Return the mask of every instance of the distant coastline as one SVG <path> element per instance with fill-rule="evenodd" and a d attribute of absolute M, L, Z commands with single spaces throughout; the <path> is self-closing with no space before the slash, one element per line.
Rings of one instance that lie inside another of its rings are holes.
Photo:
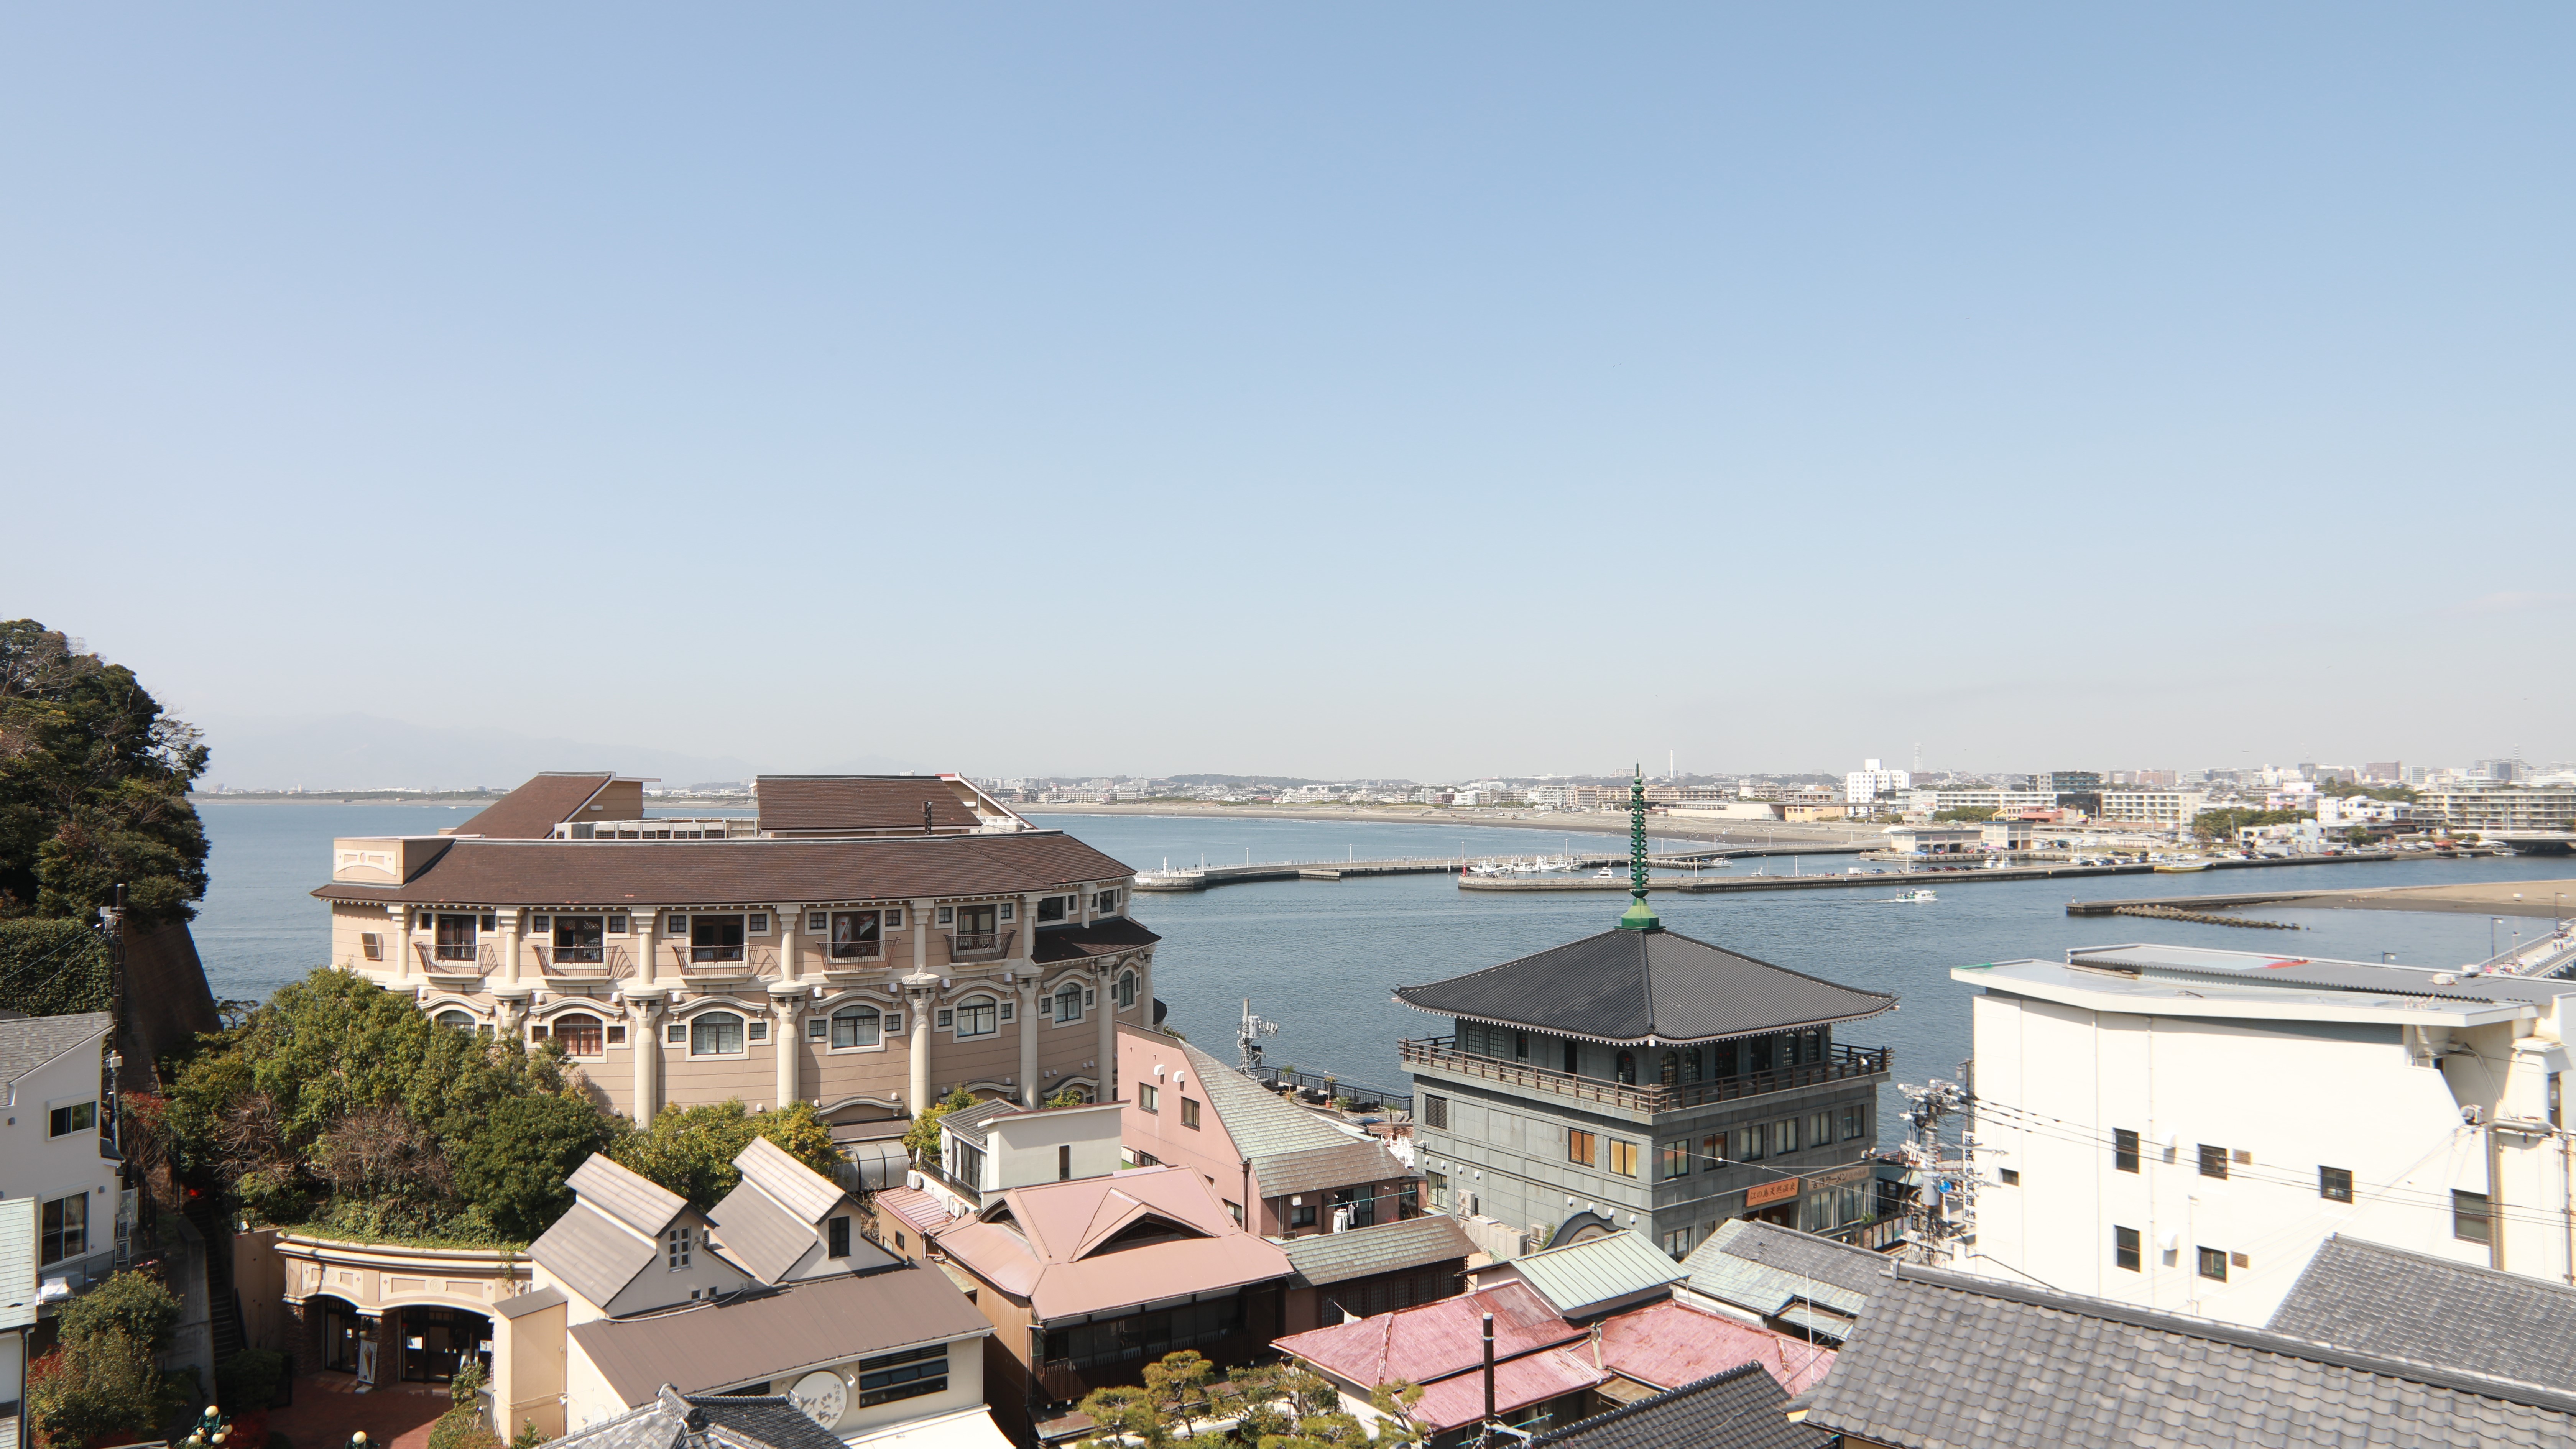
<path fill-rule="evenodd" d="M 1157 802 L 1129 804 L 1053 804 L 1012 806 L 1025 817 L 1056 814 L 1269 819 L 1342 822 L 1451 825 L 1567 833 L 1624 835 L 1630 827 L 1626 815 L 1617 813 L 1539 814 L 1520 812 L 1461 812 L 1430 806 L 1372 809 L 1197 805 Z M 1879 836 L 1879 828 L 1820 825 L 1731 826 L 1722 822 L 1679 821 L 1669 816 L 1649 816 L 1648 829 L 1650 836 L 1744 843 L 1778 840 L 1832 843 Z"/>

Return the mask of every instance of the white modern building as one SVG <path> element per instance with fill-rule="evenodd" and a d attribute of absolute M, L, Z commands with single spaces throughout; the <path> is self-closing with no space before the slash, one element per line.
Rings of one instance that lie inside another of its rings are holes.
<path fill-rule="evenodd" d="M 0 1197 L 33 1199 L 38 1299 L 49 1309 L 111 1275 L 119 1264 L 121 1243 L 132 1227 L 133 1203 L 118 1181 L 121 1162 L 112 1139 L 113 1116 L 104 1112 L 109 1014 L 98 1012 L 57 1016 L 0 1018 L 0 1083 L 6 1087 L 6 1126 L 0 1128 Z"/>
<path fill-rule="evenodd" d="M 2200 791 L 2149 789 L 2105 790 L 2102 794 L 2100 819 L 2106 822 L 2147 825 L 2153 827 L 2179 827 L 2189 825 L 2205 808 L 2207 795 Z"/>
<path fill-rule="evenodd" d="M 2338 1233 L 2436 1257 L 2562 1282 L 2576 1271 L 2576 1142 L 2562 1129 L 2563 1023 L 2576 983 L 2158 945 L 2071 950 L 2064 962 L 2032 960 L 1959 968 L 1952 978 L 1973 987 L 1975 1229 L 1957 1266 L 2068 1292 L 2258 1326 L 2267 1321 L 2320 1243 Z"/>
<path fill-rule="evenodd" d="M 1911 776 L 1909 771 L 1882 769 L 1880 759 L 1865 759 L 1863 770 L 1846 774 L 1844 796 L 1846 804 L 1857 806 L 1867 805 L 1883 795 L 1902 794 L 1911 788 Z"/>
<path fill-rule="evenodd" d="M 2420 790 L 2413 814 L 2418 821 L 2440 823 L 2456 830 L 2487 831 L 2555 830 L 2568 828 L 2571 821 L 2576 821 L 2576 787 L 2545 787 L 2512 785 L 2466 786 Z"/>
<path fill-rule="evenodd" d="M 1944 811 L 1964 809 L 1988 809 L 2009 814 L 2024 810 L 2051 810 L 2059 807 L 2054 791 L 2010 790 L 1986 788 L 1912 790 L 1907 793 L 1905 810 L 1908 815 L 1929 815 Z"/>

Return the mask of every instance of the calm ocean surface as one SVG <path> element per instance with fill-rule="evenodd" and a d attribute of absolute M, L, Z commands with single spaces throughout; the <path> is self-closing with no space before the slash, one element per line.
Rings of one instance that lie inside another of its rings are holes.
<path fill-rule="evenodd" d="M 1893 1046 L 1900 1080 L 1954 1076 L 1968 1049 L 1968 989 L 1947 979 L 1952 966 L 2023 957 L 2061 958 L 2068 947 L 2146 940 L 2244 950 L 2452 966 L 2489 956 L 2489 919 L 2481 915 L 2260 909 L 2249 914 L 2308 925 L 2303 932 L 2272 932 L 2129 918 L 2070 919 L 2068 899 L 2199 894 L 2258 888 L 2404 885 L 2576 876 L 2563 857 L 2275 868 L 2251 872 L 1942 885 L 1933 904 L 1895 904 L 1895 889 L 1842 889 L 1726 897 L 1655 897 L 1667 927 L 1785 967 L 1902 997 L 1897 1013 L 1847 1029 L 1850 1042 Z M 1162 935 L 1154 981 L 1177 1029 L 1227 1061 L 1242 998 L 1280 1026 L 1269 1060 L 1402 1090 L 1393 1042 L 1441 1030 L 1440 1022 L 1392 1002 L 1389 989 L 1475 970 L 1611 927 L 1627 897 L 1462 893 L 1448 875 L 1347 881 L 1248 884 L 1185 895 L 1138 895 L 1135 915 Z M 471 810 L 442 807 L 199 802 L 212 845 L 210 889 L 194 933 L 218 998 L 260 998 L 327 959 L 327 910 L 308 893 L 326 880 L 333 835 L 427 833 L 467 818 Z M 1563 837 L 1538 831 L 1280 820 L 1051 815 L 1037 817 L 1140 869 L 1187 863 L 1417 855 L 1556 853 Z M 2548 930 L 2546 920 L 2507 918 L 2497 945 Z M 1615 848 L 1616 837 L 1575 836 L 1576 850 Z M 1799 868 L 1837 870 L 1846 858 L 1824 856 Z"/>

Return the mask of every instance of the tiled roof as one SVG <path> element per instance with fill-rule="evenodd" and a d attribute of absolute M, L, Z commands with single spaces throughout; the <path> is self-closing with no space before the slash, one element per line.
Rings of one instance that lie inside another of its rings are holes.
<path fill-rule="evenodd" d="M 891 1187 L 877 1191 L 870 1200 L 879 1210 L 891 1213 L 918 1232 L 925 1234 L 950 1222 L 951 1218 L 939 1201 L 924 1191 L 908 1187 Z"/>
<path fill-rule="evenodd" d="M 1865 1018 L 1893 1009 L 1894 995 L 1857 990 L 1758 961 L 1673 932 L 1611 930 L 1510 962 L 1431 984 L 1396 988 L 1397 1000 L 1428 1012 L 1618 1044 L 1706 1041 Z"/>
<path fill-rule="evenodd" d="M 0 1018 L 0 1082 L 13 1083 L 73 1051 L 104 1038 L 113 1023 L 109 1013 L 93 1012 L 54 1016 Z"/>
<path fill-rule="evenodd" d="M 2280 1449 L 2442 1449 L 2472 1445 L 2531 1446 L 2576 1444 L 2576 1398 L 2460 1370 L 2397 1362 L 2314 1342 L 1935 1270 L 1901 1266 L 1842 1351 L 1832 1375 L 1806 1398 L 1806 1424 L 1899 1449 L 1959 1445 L 2065 1446 L 2069 1449 L 2148 1449 L 2238 1445 Z"/>
<path fill-rule="evenodd" d="M 601 1153 L 594 1153 L 568 1175 L 566 1182 L 584 1202 L 648 1236 L 657 1234 L 687 1206 L 686 1200 Z"/>
<path fill-rule="evenodd" d="M 555 826 L 573 816 L 615 777 L 609 772 L 547 772 L 535 776 L 457 827 L 454 833 L 496 839 L 542 839 L 551 835 Z"/>
<path fill-rule="evenodd" d="M 694 1396 L 687 1401 L 695 1412 L 693 1419 L 712 1429 L 721 1429 L 734 1438 L 769 1449 L 845 1449 L 840 1437 L 822 1428 L 785 1395 L 752 1396 Z"/>
<path fill-rule="evenodd" d="M 936 776 L 759 776 L 755 781 L 759 828 L 764 831 L 807 831 L 922 830 L 925 804 L 929 807 L 930 824 L 937 829 L 973 829 L 981 820 L 960 796 L 958 787 Z"/>
<path fill-rule="evenodd" d="M 1765 1317 L 1775 1316 L 1799 1298 L 1856 1316 L 1887 1281 L 1890 1259 L 1869 1250 L 1761 1221 L 1724 1222 L 1682 1262 L 1690 1290 Z"/>
<path fill-rule="evenodd" d="M 1266 1198 L 1321 1192 L 1357 1184 L 1398 1181 L 1416 1176 L 1381 1141 L 1347 1139 L 1340 1145 L 1256 1156 L 1254 1162 L 1259 1191 Z"/>
<path fill-rule="evenodd" d="M 1192 1044 L 1181 1042 L 1179 1046 L 1210 1106 L 1216 1111 L 1238 1154 L 1254 1159 L 1257 1172 L 1263 1159 L 1274 1155 L 1354 1144 L 1356 1138 L 1276 1094 Z"/>
<path fill-rule="evenodd" d="M 1109 955 L 1154 944 L 1162 938 L 1128 916 L 1103 917 L 1087 925 L 1041 928 L 1032 943 L 1031 959 L 1039 965 Z"/>
<path fill-rule="evenodd" d="M 1536 1436 L 1530 1449 L 1774 1449 L 1806 1449 L 1827 1444 L 1829 1437 L 1822 1431 L 1788 1421 L 1786 1414 L 1787 1395 L 1772 1378 L 1748 1364 Z"/>
<path fill-rule="evenodd" d="M 1681 1266 L 1642 1235 L 1632 1231 L 1625 1231 L 1514 1258 L 1506 1265 L 1539 1291 L 1561 1313 L 1575 1318 L 1616 1301 L 1668 1287 L 1687 1275 Z"/>
<path fill-rule="evenodd" d="M 2268 1325 L 2270 1331 L 2385 1357 L 2461 1366 L 2553 1389 L 2576 1391 L 2576 1288 L 2337 1235 L 2322 1243 Z"/>
<path fill-rule="evenodd" d="M 1008 1189 L 979 1215 L 930 1229 L 936 1243 L 954 1261 L 1008 1294 L 1028 1300 L 1040 1320 L 1052 1320 L 1204 1292 L 1219 1292 L 1290 1275 L 1289 1261 L 1277 1246 L 1243 1231 L 1195 1171 L 1175 1165 Z M 1105 1252 L 1101 1249 L 1132 1228 L 1160 1229 L 1168 1225 L 1185 1236 Z"/>
<path fill-rule="evenodd" d="M 1551 1348 L 1498 1363 L 1495 1372 L 1495 1405 L 1498 1414 L 1509 1415 L 1546 1401 L 1602 1384 L 1610 1377 L 1578 1349 Z M 1408 1416 L 1435 1433 L 1477 1423 L 1483 1415 L 1483 1385 L 1481 1372 L 1454 1376 L 1426 1385 L 1422 1397 L 1408 1409 Z"/>
<path fill-rule="evenodd" d="M 991 1325 L 942 1274 L 926 1268 L 908 1266 L 871 1274 L 825 1278 L 659 1314 L 578 1324 L 568 1330 L 614 1393 L 630 1403 L 651 1394 L 660 1383 L 695 1394 L 782 1377 L 868 1355 L 988 1333 Z"/>
<path fill-rule="evenodd" d="M 1597 1353 L 1603 1366 L 1631 1380 L 1665 1390 L 1751 1363 L 1760 1366 L 1789 1393 L 1800 1393 L 1822 1381 L 1835 1361 L 1836 1353 L 1769 1329 L 1748 1324 L 1702 1309 L 1667 1300 L 1605 1318 L 1598 1326 Z"/>
<path fill-rule="evenodd" d="M 326 900 L 496 906 L 589 906 L 619 910 L 730 905 L 756 908 L 789 903 L 973 895 L 1011 895 L 1052 890 L 1069 883 L 1120 879 L 1132 874 L 1128 867 L 1060 832 L 879 838 L 646 842 L 458 839 L 429 866 L 400 887 L 330 883 L 311 893 Z"/>
<path fill-rule="evenodd" d="M 1280 1338 L 1272 1345 L 1350 1383 L 1371 1387 L 1399 1379 L 1425 1384 L 1480 1368 L 1482 1360 L 1482 1315 L 1492 1313 L 1498 1362 L 1582 1339 L 1586 1331 L 1569 1323 L 1526 1283 L 1511 1281 L 1471 1293 Z"/>
<path fill-rule="evenodd" d="M 641 1406 L 553 1441 L 548 1449 L 841 1449 L 842 1441 L 819 1426 L 784 1396 L 733 1397 L 715 1396 L 683 1397 L 666 1383 Z"/>
<path fill-rule="evenodd" d="M 766 1138 L 756 1137 L 733 1161 L 743 1178 L 779 1202 L 792 1216 L 809 1225 L 818 1222 L 843 1203 L 846 1195 L 840 1184 L 826 1178 Z"/>
<path fill-rule="evenodd" d="M 654 1236 L 639 1237 L 587 1203 L 577 1200 L 530 1246 L 530 1256 L 556 1278 L 590 1303 L 605 1307 L 659 1254 Z M 641 1230 L 657 1236 L 659 1229 Z"/>
<path fill-rule="evenodd" d="M 1363 1277 L 1447 1262 L 1461 1262 L 1477 1250 L 1453 1217 L 1436 1213 L 1417 1218 L 1285 1240 L 1281 1245 L 1303 1284 L 1325 1286 Z"/>

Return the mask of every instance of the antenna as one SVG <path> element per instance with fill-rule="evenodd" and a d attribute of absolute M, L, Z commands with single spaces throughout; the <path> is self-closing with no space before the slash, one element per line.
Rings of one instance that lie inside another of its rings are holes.
<path fill-rule="evenodd" d="M 1253 1014 L 1248 997 L 1242 999 L 1242 1016 L 1238 1034 L 1239 1056 L 1239 1070 L 1248 1075 L 1257 1074 L 1263 1063 L 1262 1039 L 1274 1036 L 1279 1032 L 1279 1025 Z"/>

